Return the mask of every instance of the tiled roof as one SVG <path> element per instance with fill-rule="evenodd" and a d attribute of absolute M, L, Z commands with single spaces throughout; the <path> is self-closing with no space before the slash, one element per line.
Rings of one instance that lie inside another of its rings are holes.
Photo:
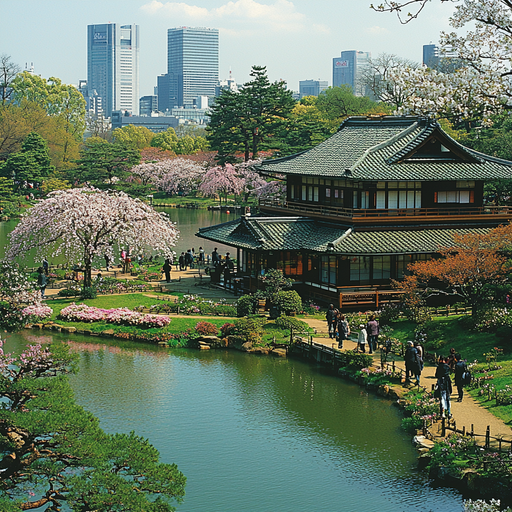
<path fill-rule="evenodd" d="M 349 118 L 340 127 L 338 132 L 322 143 L 307 151 L 284 158 L 263 161 L 259 169 L 266 172 L 284 174 L 293 174 L 319 177 L 344 178 L 358 180 L 473 180 L 486 180 L 512 177 L 512 162 L 484 155 L 464 147 L 448 136 L 435 121 L 426 118 L 389 116 L 375 119 L 360 118 Z M 422 144 L 435 131 L 439 132 L 464 158 L 459 161 L 439 161 L 434 158 L 415 161 L 399 160 Z"/>
<path fill-rule="evenodd" d="M 238 248 L 267 251 L 274 250 L 309 250 L 315 252 L 324 252 L 328 251 L 332 254 L 399 254 L 434 253 L 441 246 L 449 246 L 453 244 L 453 234 L 485 233 L 489 230 L 484 228 L 432 229 L 411 230 L 407 229 L 364 231 L 356 231 L 346 227 L 326 223 L 303 217 L 256 217 L 245 217 L 225 223 L 200 229 L 196 236 Z"/>

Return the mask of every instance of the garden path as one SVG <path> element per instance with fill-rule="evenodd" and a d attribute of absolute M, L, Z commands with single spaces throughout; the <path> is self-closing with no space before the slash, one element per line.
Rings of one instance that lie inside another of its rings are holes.
<path fill-rule="evenodd" d="M 488 425 L 490 429 L 491 436 L 504 436 L 504 439 L 512 440 L 512 428 L 500 419 L 492 414 L 471 397 L 468 393 L 464 392 L 464 397 L 462 402 L 456 402 L 457 391 L 454 385 L 454 393 L 452 394 L 451 407 L 452 413 L 458 429 L 466 428 L 466 431 L 470 431 L 473 424 L 475 434 L 484 435 Z M 309 318 L 304 318 L 309 326 L 317 330 L 317 334 L 313 337 L 314 342 L 325 345 L 329 347 L 333 346 L 333 340 L 328 337 L 327 322 L 324 320 Z M 436 366 L 426 365 L 421 376 L 421 385 L 427 389 L 431 389 L 436 381 L 435 376 Z M 343 348 L 347 350 L 357 350 L 357 342 L 352 340 L 345 340 Z M 431 431 L 434 436 L 441 436 L 441 423 L 434 425 Z M 405 370 L 405 363 L 399 359 L 395 362 L 396 366 Z M 377 365 L 380 365 L 380 350 L 374 356 L 374 360 Z"/>

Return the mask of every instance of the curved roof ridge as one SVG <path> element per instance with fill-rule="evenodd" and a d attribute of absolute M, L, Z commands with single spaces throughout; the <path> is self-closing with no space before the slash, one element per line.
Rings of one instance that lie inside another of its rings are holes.
<path fill-rule="evenodd" d="M 363 153 L 350 168 L 352 170 L 356 169 L 367 157 L 368 155 L 381 149 L 388 146 L 393 144 L 402 138 L 410 134 L 420 126 L 420 122 L 416 121 L 408 127 L 399 133 L 396 134 L 390 138 L 375 145 L 367 149 Z"/>
<path fill-rule="evenodd" d="M 430 118 L 427 124 L 420 134 L 412 140 L 401 149 L 393 155 L 386 160 L 387 164 L 395 163 L 400 160 L 400 158 L 407 154 L 424 141 L 427 137 L 433 133 L 436 128 L 440 127 L 437 121 L 431 122 Z"/>

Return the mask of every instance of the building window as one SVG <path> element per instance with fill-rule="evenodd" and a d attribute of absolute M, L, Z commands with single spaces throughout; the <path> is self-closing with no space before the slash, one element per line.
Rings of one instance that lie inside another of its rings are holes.
<path fill-rule="evenodd" d="M 434 194 L 434 201 L 439 204 L 445 204 L 449 203 L 456 204 L 465 204 L 474 203 L 474 190 L 456 190 L 454 191 L 439 191 Z"/>
<path fill-rule="evenodd" d="M 303 273 L 302 254 L 298 254 L 293 252 L 287 251 L 282 251 L 280 254 L 280 261 L 277 262 L 277 269 L 281 270 L 285 276 L 301 276 Z"/>
<path fill-rule="evenodd" d="M 375 280 L 390 279 L 391 275 L 391 256 L 373 256 L 373 279 Z"/>
<path fill-rule="evenodd" d="M 370 279 L 370 256 L 355 256 L 350 259 L 350 281 L 356 281 L 361 283 L 368 283 Z"/>
<path fill-rule="evenodd" d="M 325 255 L 321 257 L 321 266 L 320 279 L 323 284 L 327 284 L 329 285 L 336 286 L 336 274 L 337 260 L 336 256 L 325 256 Z"/>

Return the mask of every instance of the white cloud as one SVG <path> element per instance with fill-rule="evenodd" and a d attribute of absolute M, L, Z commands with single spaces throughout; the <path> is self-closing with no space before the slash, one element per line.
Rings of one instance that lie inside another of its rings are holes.
<path fill-rule="evenodd" d="M 365 30 L 366 33 L 374 35 L 385 35 L 390 34 L 389 30 L 383 27 L 375 26 L 371 27 L 367 27 Z"/>
<path fill-rule="evenodd" d="M 254 0 L 242 0 L 230 1 L 218 7 L 208 9 L 180 2 L 163 2 L 153 0 L 140 8 L 150 15 L 185 18 L 187 22 L 200 21 L 206 21 L 226 30 L 232 30 L 233 24 L 242 24 L 235 32 L 240 33 L 256 29 L 255 25 L 275 30 L 290 32 L 299 32 L 307 29 L 307 20 L 305 15 L 297 11 L 292 1 L 284 0 L 276 0 L 271 4 L 264 4 Z M 313 30 L 325 33 L 328 29 L 321 25 L 313 25 Z"/>

